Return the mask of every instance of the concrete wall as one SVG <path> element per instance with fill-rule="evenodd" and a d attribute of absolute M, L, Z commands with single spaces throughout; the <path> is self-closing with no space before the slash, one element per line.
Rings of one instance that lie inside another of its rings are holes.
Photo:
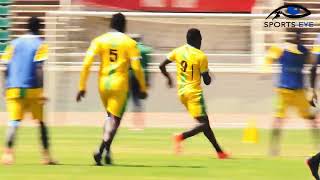
<path fill-rule="evenodd" d="M 128 17 L 128 22 L 127 29 L 128 33 L 135 33 L 143 35 L 145 43 L 153 47 L 157 52 L 162 50 L 166 51 L 172 49 L 185 43 L 185 38 L 187 30 L 192 27 L 198 28 L 201 30 L 203 37 L 203 44 L 202 49 L 208 52 L 225 52 L 229 51 L 236 52 L 250 51 L 250 32 L 249 21 L 244 20 L 240 22 L 231 19 L 227 20 L 222 20 L 218 18 L 200 18 L 196 19 L 192 18 L 150 18 L 146 17 L 144 18 L 134 18 Z M 57 40 L 67 41 L 65 40 L 74 41 L 83 41 L 86 43 L 80 44 L 69 44 L 69 46 L 75 46 L 75 51 L 73 48 L 72 52 L 78 51 L 79 52 L 83 52 L 88 46 L 90 41 L 95 37 L 108 31 L 109 27 L 110 19 L 99 17 L 83 17 L 83 19 L 75 19 L 63 25 L 57 25 L 57 29 L 68 29 L 76 27 L 84 28 L 84 30 L 77 32 L 71 32 L 67 34 L 67 37 L 59 38 Z M 60 52 L 69 52 L 69 49 L 61 49 Z M 57 33 L 63 34 L 66 32 L 57 32 Z"/>
<path fill-rule="evenodd" d="M 239 73 L 235 74 L 229 73 L 215 73 L 215 79 L 211 86 L 204 86 L 204 93 L 207 106 L 209 112 L 220 113 L 272 113 L 273 89 L 273 80 L 272 76 L 264 77 L 262 79 L 261 75 L 253 74 L 243 74 Z M 59 72 L 56 76 L 55 97 L 49 97 L 49 103 L 55 103 L 55 111 L 60 112 L 99 112 L 104 110 L 99 98 L 97 87 L 97 73 L 91 73 L 88 82 L 88 94 L 82 103 L 75 103 L 75 98 L 77 91 L 79 75 L 79 72 Z M 151 76 L 152 80 L 148 98 L 145 102 L 146 110 L 148 112 L 184 112 L 185 110 L 179 101 L 176 92 L 176 88 L 168 89 L 165 80 L 160 73 L 152 73 Z M 4 99 L 1 99 L 0 108 L 4 112 Z M 131 109 L 131 103 L 129 103 L 129 112 Z"/>

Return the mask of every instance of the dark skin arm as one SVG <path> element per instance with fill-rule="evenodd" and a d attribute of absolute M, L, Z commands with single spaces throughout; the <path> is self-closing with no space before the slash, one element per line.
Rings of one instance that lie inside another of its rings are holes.
<path fill-rule="evenodd" d="M 38 87 L 41 88 L 43 88 L 44 72 L 43 74 L 43 63 L 37 63 L 36 66 L 36 74 L 38 83 Z M 42 97 L 43 102 L 44 101 L 45 101 L 49 100 L 45 97 Z"/>
<path fill-rule="evenodd" d="M 161 72 L 167 79 L 167 83 L 170 88 L 174 87 L 173 86 L 172 78 L 171 78 L 169 73 L 167 72 L 166 65 L 171 64 L 169 63 L 173 62 L 167 59 L 165 61 L 160 64 L 159 68 Z"/>
<path fill-rule="evenodd" d="M 79 102 L 82 100 L 83 97 L 84 99 L 86 92 L 85 90 L 80 90 L 82 91 L 79 91 L 76 97 L 76 101 Z"/>
<path fill-rule="evenodd" d="M 203 83 L 204 81 L 205 85 L 210 85 L 211 83 L 211 78 L 209 72 L 204 72 L 206 73 L 202 73 Z"/>
<path fill-rule="evenodd" d="M 310 85 L 312 89 L 312 94 L 313 94 L 311 103 L 312 103 L 311 105 L 315 106 L 314 103 L 315 102 L 317 102 L 316 86 L 317 78 L 317 66 L 318 64 L 316 55 L 309 53 L 307 55 L 307 63 L 311 64 L 312 66 L 310 70 Z"/>
<path fill-rule="evenodd" d="M 38 63 L 36 66 L 36 74 L 38 82 L 38 87 L 41 87 L 42 89 L 43 85 L 43 65 L 42 63 Z"/>
<path fill-rule="evenodd" d="M 311 69 L 310 70 L 310 76 L 311 74 L 310 78 L 310 82 L 311 88 L 315 89 L 315 86 L 317 78 L 316 74 L 317 70 L 317 65 L 315 64 L 313 64 Z"/>
<path fill-rule="evenodd" d="M 315 64 L 312 64 L 312 67 L 310 71 L 310 85 L 312 89 L 313 93 L 313 95 L 312 99 L 316 100 L 317 102 L 317 95 L 315 89 L 317 78 L 317 63 L 313 63 Z"/>

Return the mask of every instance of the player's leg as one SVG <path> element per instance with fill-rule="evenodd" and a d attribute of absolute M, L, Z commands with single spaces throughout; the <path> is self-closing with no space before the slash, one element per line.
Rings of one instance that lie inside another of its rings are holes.
<path fill-rule="evenodd" d="M 108 112 L 108 116 L 104 126 L 103 135 L 102 141 L 97 152 L 94 155 L 94 159 L 96 163 L 96 165 L 100 166 L 102 165 L 101 161 L 104 151 L 106 151 L 105 159 L 105 163 L 108 164 L 112 164 L 110 147 L 111 147 L 112 142 L 119 126 L 120 126 L 121 118 L 115 116 Z"/>
<path fill-rule="evenodd" d="M 203 116 L 205 117 L 198 117 L 194 118 L 198 121 L 197 125 L 192 128 L 191 129 L 184 132 L 180 134 L 180 139 L 183 140 L 187 139 L 196 135 L 203 132 L 207 129 L 209 125 L 208 126 L 208 121 L 204 119 L 207 119 L 207 116 Z"/>
<path fill-rule="evenodd" d="M 97 165 L 103 165 L 101 164 L 101 160 L 103 153 L 103 148 L 106 152 L 105 159 L 105 163 L 108 164 L 112 164 L 111 155 L 111 146 L 114 138 L 120 125 L 121 119 L 126 107 L 128 97 L 128 93 L 116 92 L 112 92 L 114 93 L 108 93 L 111 94 L 107 98 L 103 100 L 105 105 L 106 105 L 106 108 L 108 115 L 107 121 L 105 123 L 103 136 L 102 141 L 100 145 L 99 150 L 94 156 Z"/>
<path fill-rule="evenodd" d="M 3 155 L 2 156 L 1 160 L 3 164 L 13 164 L 14 160 L 14 154 L 13 149 L 15 141 L 18 128 L 23 117 L 23 100 L 14 98 L 15 99 L 7 99 L 7 110 L 9 114 L 9 119 L 8 126 L 6 134 L 5 146 Z"/>
<path fill-rule="evenodd" d="M 101 166 L 102 164 L 101 162 L 102 156 L 105 150 L 106 144 L 105 140 L 104 139 L 104 134 L 109 130 L 107 129 L 111 127 L 110 126 L 109 124 L 111 120 L 110 113 L 109 115 L 107 111 L 108 103 L 108 97 L 105 89 L 103 83 L 100 83 L 100 97 L 103 104 L 107 113 L 106 119 L 105 119 L 103 127 L 102 139 L 97 151 L 94 153 L 93 157 L 95 161 L 96 165 Z"/>
<path fill-rule="evenodd" d="M 277 118 L 274 118 L 272 126 L 271 135 L 270 148 L 270 152 L 269 152 L 271 156 L 278 156 L 280 152 L 280 142 L 282 130 L 283 122 L 283 118 L 275 117 Z"/>
<path fill-rule="evenodd" d="M 105 146 L 106 144 L 104 140 L 103 139 L 96 153 L 95 154 L 95 159 L 98 165 L 101 163 L 101 158 L 106 146 Z M 106 119 L 104 123 L 103 130 L 103 136 L 105 132 L 108 131 L 109 126 L 110 128 L 109 122 L 110 124 L 111 119 L 109 114 L 107 114 Z"/>
<path fill-rule="evenodd" d="M 43 115 L 44 103 L 42 99 L 38 99 L 34 98 L 36 99 L 29 99 L 30 110 L 32 114 L 33 118 L 39 122 L 39 127 L 40 139 L 42 147 L 42 163 L 46 165 L 52 165 L 57 164 L 53 159 L 51 154 L 50 149 L 49 135 L 48 128 L 43 118 Z"/>
<path fill-rule="evenodd" d="M 204 134 L 211 143 L 215 149 L 218 154 L 218 157 L 224 159 L 224 158 L 228 158 L 228 155 L 222 151 L 222 150 L 216 139 L 214 134 L 210 126 L 209 120 L 207 115 L 206 110 L 204 99 L 202 93 L 200 93 L 186 100 L 184 97 L 180 97 L 180 98 L 182 102 L 187 108 L 190 114 L 197 120 L 198 124 L 193 128 L 189 130 L 175 136 L 176 146 L 176 152 L 180 152 L 181 148 L 180 142 L 186 139 L 196 135 L 202 132 L 204 133 Z"/>
<path fill-rule="evenodd" d="M 183 133 L 182 134 L 182 139 L 186 139 L 191 137 L 201 132 L 205 132 L 204 131 L 209 125 L 209 123 L 206 111 L 204 100 L 202 93 L 197 93 L 199 94 L 195 94 L 189 95 L 183 98 L 187 98 L 184 100 L 182 99 L 183 104 L 184 104 L 191 115 L 193 117 L 197 120 L 198 124 L 193 128 L 188 131 L 186 131 Z"/>
<path fill-rule="evenodd" d="M 144 118 L 141 114 L 141 113 L 143 110 L 142 102 L 140 98 L 139 97 L 140 90 L 139 89 L 139 85 L 137 81 L 134 77 L 132 81 L 136 81 L 136 82 L 133 83 L 131 87 L 131 96 L 133 104 L 133 112 L 135 112 L 133 119 L 133 130 L 143 130 L 144 128 Z"/>
<path fill-rule="evenodd" d="M 280 151 L 280 145 L 281 133 L 283 124 L 283 120 L 286 116 L 286 112 L 288 107 L 291 103 L 292 99 L 292 93 L 294 93 L 290 90 L 282 89 L 278 89 L 277 91 L 276 104 L 275 103 L 276 108 L 275 117 L 272 124 L 271 136 L 270 145 L 270 150 L 269 154 L 273 156 L 275 156 L 279 155 Z"/>
<path fill-rule="evenodd" d="M 180 100 L 192 117 L 193 117 L 197 120 L 198 124 L 191 129 L 179 134 L 175 135 L 174 138 L 175 144 L 174 148 L 176 153 L 180 153 L 182 148 L 181 143 L 184 140 L 194 136 L 204 131 L 206 124 L 204 121 L 199 121 L 199 117 L 206 116 L 206 113 L 202 93 L 189 93 L 191 94 L 186 94 L 180 95 Z"/>
<path fill-rule="evenodd" d="M 216 151 L 216 152 L 222 154 L 220 153 L 224 153 L 223 152 L 220 146 L 217 141 L 215 136 L 210 126 L 210 125 L 209 121 L 208 116 L 204 116 L 202 117 L 201 117 L 197 120 L 200 121 L 205 122 L 207 124 L 203 132 L 203 133 L 211 143 L 213 147 Z"/>
<path fill-rule="evenodd" d="M 319 147 L 319 132 L 318 125 L 316 119 L 317 115 L 311 112 L 311 106 L 308 101 L 303 91 L 302 91 L 296 95 L 296 106 L 298 109 L 300 116 L 308 120 L 309 120 L 311 127 L 311 131 L 317 150 Z M 307 164 L 312 174 L 316 180 L 320 180 L 318 172 L 320 160 L 320 153 L 318 153 L 307 160 Z"/>
<path fill-rule="evenodd" d="M 319 143 L 320 137 L 319 128 L 316 120 L 317 114 L 314 112 L 312 112 L 312 107 L 306 97 L 304 90 L 301 90 L 297 92 L 295 99 L 295 105 L 301 117 L 308 120 L 310 124 L 311 130 L 311 131 L 315 144 L 317 151 L 319 147 Z"/>
<path fill-rule="evenodd" d="M 106 129 L 103 136 L 103 140 L 105 144 L 105 148 L 106 152 L 105 161 L 106 164 L 112 164 L 111 156 L 111 152 L 110 148 L 114 138 L 120 125 L 121 119 L 121 117 L 116 116 L 111 113 L 108 114 L 110 114 L 110 118 L 109 127 L 107 128 Z"/>
<path fill-rule="evenodd" d="M 319 174 L 318 174 L 320 159 L 320 152 L 318 153 L 307 160 L 307 164 L 312 174 L 316 180 L 320 180 Z"/>

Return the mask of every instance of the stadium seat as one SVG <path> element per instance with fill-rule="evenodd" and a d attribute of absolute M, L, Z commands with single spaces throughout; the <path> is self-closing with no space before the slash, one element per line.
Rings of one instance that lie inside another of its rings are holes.
<path fill-rule="evenodd" d="M 9 19 L 5 18 L 0 18 L 0 28 L 9 28 L 10 27 L 10 23 Z"/>
<path fill-rule="evenodd" d="M 0 41 L 8 41 L 9 39 L 9 31 L 1 30 L 0 31 Z"/>
<path fill-rule="evenodd" d="M 12 3 L 12 0 L 0 0 L 0 5 L 7 5 Z"/>
<path fill-rule="evenodd" d="M 0 16 L 5 16 L 9 15 L 9 6 L 6 6 L 0 5 Z"/>
<path fill-rule="evenodd" d="M 7 45 L 7 43 L 0 43 L 0 53 L 4 52 L 5 49 Z"/>

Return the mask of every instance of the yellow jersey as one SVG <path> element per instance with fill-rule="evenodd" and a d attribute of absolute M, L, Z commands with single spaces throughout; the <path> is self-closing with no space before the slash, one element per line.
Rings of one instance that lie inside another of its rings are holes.
<path fill-rule="evenodd" d="M 201 74 L 209 71 L 208 66 L 208 61 L 207 57 L 204 53 L 204 52 L 187 44 L 173 50 L 173 51 L 168 54 L 167 59 L 171 61 L 176 62 L 177 75 L 178 93 L 180 95 L 182 95 L 186 93 L 195 93 L 202 92 L 201 83 Z"/>
<path fill-rule="evenodd" d="M 123 33 L 115 31 L 117 32 L 109 32 L 97 37 L 92 41 L 90 46 L 87 52 L 85 57 L 81 74 L 79 86 L 79 90 L 86 90 L 86 84 L 92 62 L 93 62 L 96 55 L 100 57 L 99 84 L 105 86 L 105 90 L 115 90 L 128 91 L 128 83 L 129 70 L 130 65 L 138 81 L 142 92 L 146 92 L 146 87 L 144 75 L 143 70 L 140 63 L 140 54 L 137 48 L 137 43 L 132 39 L 128 36 Z"/>

